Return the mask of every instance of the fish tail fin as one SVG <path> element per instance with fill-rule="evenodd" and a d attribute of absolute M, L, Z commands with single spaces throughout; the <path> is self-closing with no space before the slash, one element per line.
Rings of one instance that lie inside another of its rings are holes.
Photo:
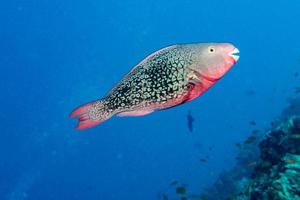
<path fill-rule="evenodd" d="M 75 117 L 78 119 L 78 123 L 76 128 L 77 130 L 81 130 L 89 128 L 98 125 L 111 117 L 112 117 L 112 113 L 109 112 L 105 104 L 105 100 L 96 100 L 98 101 L 91 102 L 80 106 L 70 113 L 71 118 Z"/>

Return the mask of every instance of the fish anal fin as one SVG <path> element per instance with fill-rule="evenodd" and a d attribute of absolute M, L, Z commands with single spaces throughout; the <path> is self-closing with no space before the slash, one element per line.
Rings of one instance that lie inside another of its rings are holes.
<path fill-rule="evenodd" d="M 118 113 L 117 116 L 123 117 L 124 116 L 143 116 L 151 113 L 155 110 L 137 110 L 135 111 L 126 111 Z"/>

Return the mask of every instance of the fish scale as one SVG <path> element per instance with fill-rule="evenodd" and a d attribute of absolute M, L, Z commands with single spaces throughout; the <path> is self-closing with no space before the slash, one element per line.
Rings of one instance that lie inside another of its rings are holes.
<path fill-rule="evenodd" d="M 187 89 L 186 85 L 188 81 L 185 75 L 187 74 L 184 68 L 184 62 L 183 58 L 175 55 L 179 53 L 175 51 L 176 52 L 163 52 L 148 62 L 144 63 L 144 65 L 137 68 L 132 72 L 129 77 L 122 80 L 119 86 L 114 89 L 107 98 L 109 107 L 117 112 L 126 109 L 132 110 L 136 107 L 143 107 L 162 102 L 166 102 L 168 100 L 187 93 Z"/>
<path fill-rule="evenodd" d="M 194 44 L 175 45 L 164 48 L 153 53 L 147 57 L 137 65 L 110 91 L 106 97 L 84 105 L 74 110 L 70 115 L 72 117 L 77 117 L 79 121 L 77 129 L 85 129 L 97 125 L 115 115 L 122 116 L 140 116 L 145 115 L 157 110 L 165 109 L 179 105 L 192 100 L 200 95 L 213 85 L 219 79 L 236 63 L 238 56 L 232 54 L 239 51 L 232 45 L 228 43 L 200 43 Z"/>

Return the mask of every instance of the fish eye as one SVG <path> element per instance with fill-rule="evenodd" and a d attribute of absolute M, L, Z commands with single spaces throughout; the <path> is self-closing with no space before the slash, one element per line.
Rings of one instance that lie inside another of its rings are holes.
<path fill-rule="evenodd" d="M 215 51 L 215 47 L 211 46 L 208 48 L 209 53 L 214 53 Z"/>

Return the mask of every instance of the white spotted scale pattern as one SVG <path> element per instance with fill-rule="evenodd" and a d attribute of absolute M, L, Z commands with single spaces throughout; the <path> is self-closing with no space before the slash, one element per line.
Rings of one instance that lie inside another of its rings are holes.
<path fill-rule="evenodd" d="M 119 83 L 109 94 L 105 99 L 105 104 L 95 104 L 93 110 L 95 115 L 99 114 L 103 115 L 103 111 L 116 113 L 152 107 L 163 106 L 170 101 L 179 100 L 188 93 L 188 78 L 187 76 L 188 72 L 187 67 L 191 62 L 190 58 L 192 53 L 186 49 L 183 51 L 180 46 L 174 46 L 173 49 L 166 51 L 162 51 L 155 55 L 138 66 L 132 71 L 122 80 Z"/>

